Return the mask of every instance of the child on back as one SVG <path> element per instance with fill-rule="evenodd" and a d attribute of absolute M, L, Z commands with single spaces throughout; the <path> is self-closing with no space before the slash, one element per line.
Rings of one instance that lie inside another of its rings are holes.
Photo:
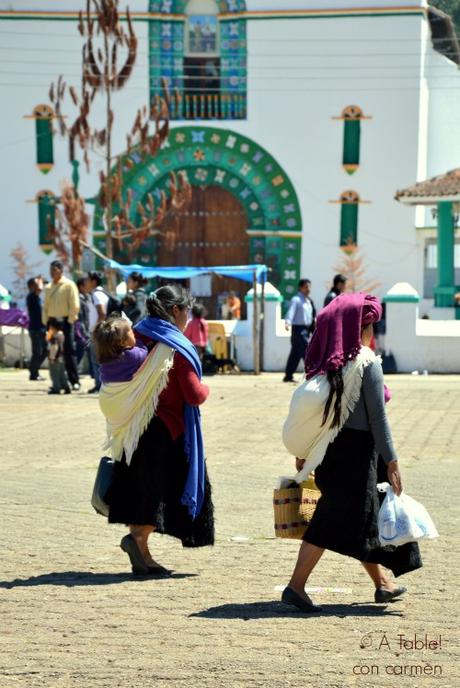
<path fill-rule="evenodd" d="M 52 385 L 47 394 L 60 394 L 61 390 L 64 390 L 65 394 L 70 394 L 71 392 L 66 372 L 64 360 L 64 334 L 59 321 L 52 317 L 48 321 L 48 327 L 46 337 L 48 344 L 48 359 L 50 376 Z"/>
<path fill-rule="evenodd" d="M 184 334 L 195 346 L 201 359 L 203 358 L 208 342 L 208 324 L 205 319 L 206 311 L 205 307 L 201 304 L 197 303 L 192 308 L 192 318 L 187 325 Z"/>
<path fill-rule="evenodd" d="M 93 335 L 98 362 L 100 363 L 101 380 L 102 384 L 113 382 L 125 382 L 131 380 L 148 355 L 148 348 L 137 340 L 129 320 L 118 316 L 113 316 L 99 323 L 94 330 Z"/>

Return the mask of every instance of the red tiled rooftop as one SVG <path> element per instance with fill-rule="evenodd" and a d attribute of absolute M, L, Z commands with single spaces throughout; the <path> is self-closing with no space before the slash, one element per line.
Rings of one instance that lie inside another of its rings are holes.
<path fill-rule="evenodd" d="M 397 191 L 395 197 L 398 200 L 411 199 L 423 201 L 425 199 L 434 199 L 438 198 L 440 200 L 454 196 L 460 196 L 460 167 L 446 173 L 418 183 L 404 189 Z"/>

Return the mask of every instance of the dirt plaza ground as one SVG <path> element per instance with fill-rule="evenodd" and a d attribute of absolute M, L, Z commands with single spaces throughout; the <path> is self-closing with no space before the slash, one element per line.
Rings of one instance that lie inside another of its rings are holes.
<path fill-rule="evenodd" d="M 109 525 L 90 508 L 89 499 L 105 429 L 96 398 L 85 393 L 90 383 L 84 378 L 84 390 L 67 397 L 46 396 L 47 383 L 29 383 L 26 371 L 0 372 L 2 559 L 0 579 L 0 688 L 121 688 L 154 687 L 241 688 L 297 686 L 319 688 L 369 687 L 456 688 L 460 685 L 458 667 L 458 528 L 459 522 L 460 378 L 452 376 L 398 376 L 387 379 L 394 395 L 389 412 L 406 490 L 428 508 L 442 537 L 422 545 L 424 569 L 399 579 L 410 588 L 407 597 L 387 606 L 374 605 L 372 585 L 358 562 L 326 552 L 308 585 L 344 590 L 311 593 L 325 610 L 309 618 L 280 604 L 278 587 L 286 584 L 296 556 L 297 542 L 273 540 L 271 497 L 276 477 L 291 471 L 291 461 L 281 444 L 280 429 L 294 387 L 281 383 L 279 374 L 210 377 L 211 397 L 202 410 L 209 469 L 214 489 L 217 536 L 216 547 L 185 551 L 177 541 L 157 536 L 152 542 L 154 555 L 176 573 L 168 580 L 134 579 L 128 571 L 126 555 L 117 547 L 125 528 Z"/>

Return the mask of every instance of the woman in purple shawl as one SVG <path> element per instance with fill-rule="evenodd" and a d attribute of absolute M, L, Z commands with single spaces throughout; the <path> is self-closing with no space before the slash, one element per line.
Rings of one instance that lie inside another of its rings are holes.
<path fill-rule="evenodd" d="M 326 375 L 330 388 L 321 424 L 340 429 L 334 440 L 329 443 L 325 456 L 315 470 L 315 481 L 321 493 L 314 515 L 304 535 L 297 562 L 288 586 L 283 592 L 282 601 L 306 612 L 318 611 L 322 608 L 313 604 L 304 589 L 308 577 L 326 549 L 357 559 L 361 562 L 375 586 L 374 600 L 378 603 L 386 603 L 406 592 L 406 588 L 396 586 L 382 567 L 387 567 L 396 577 L 422 566 L 418 545 L 414 542 L 395 548 L 381 548 L 378 536 L 377 520 L 380 504 L 376 483 L 388 479 L 396 494 L 401 494 L 402 486 L 398 460 L 393 444 L 385 409 L 386 398 L 381 361 L 365 348 L 368 361 L 363 369 L 360 397 L 351 409 L 342 409 L 342 400 L 344 389 L 343 371 L 346 365 L 361 356 L 363 347 L 369 347 L 373 332 L 373 324 L 381 318 L 382 308 L 377 299 L 370 295 L 357 293 L 340 295 L 319 313 L 315 332 L 307 352 L 305 367 L 307 380 L 319 376 Z M 296 467 L 299 472 L 305 462 L 296 458 Z"/>

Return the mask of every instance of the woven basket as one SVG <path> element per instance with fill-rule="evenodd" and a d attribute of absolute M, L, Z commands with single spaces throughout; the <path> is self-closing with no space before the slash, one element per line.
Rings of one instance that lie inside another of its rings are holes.
<path fill-rule="evenodd" d="M 276 537 L 291 539 L 301 539 L 305 531 L 305 525 L 299 516 L 301 489 L 298 485 L 292 488 L 275 489 L 273 499 L 274 510 L 275 532 Z"/>
<path fill-rule="evenodd" d="M 320 491 L 316 489 L 312 489 L 301 487 L 300 492 L 300 503 L 298 513 L 299 513 L 299 517 L 306 526 L 310 523 L 317 505 L 317 503 L 321 495 Z"/>

